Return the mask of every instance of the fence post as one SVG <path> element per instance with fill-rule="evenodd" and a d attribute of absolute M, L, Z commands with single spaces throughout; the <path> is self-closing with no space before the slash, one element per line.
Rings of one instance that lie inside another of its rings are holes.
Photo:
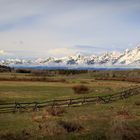
<path fill-rule="evenodd" d="M 111 100 L 112 96 L 110 95 L 107 102 L 108 104 Z"/>
<path fill-rule="evenodd" d="M 69 99 L 68 108 L 72 103 L 72 99 L 71 98 Z"/>
<path fill-rule="evenodd" d="M 13 112 L 16 112 L 17 110 L 17 103 L 15 101 L 15 107 Z"/>
<path fill-rule="evenodd" d="M 105 98 L 100 97 L 104 102 L 105 103 L 109 103 L 111 99 L 111 95 L 108 95 L 110 96 L 106 96 Z"/>
<path fill-rule="evenodd" d="M 33 111 L 39 111 L 38 104 L 38 102 L 35 102 L 35 107 L 34 105 Z"/>
<path fill-rule="evenodd" d="M 121 99 L 125 99 L 125 92 L 122 92 L 121 95 Z"/>
<path fill-rule="evenodd" d="M 96 100 L 96 104 L 98 104 L 100 101 L 99 95 Z"/>
<path fill-rule="evenodd" d="M 16 111 L 20 112 L 21 111 L 21 107 L 20 103 L 15 102 L 15 112 L 18 112 Z"/>
<path fill-rule="evenodd" d="M 19 112 L 23 111 L 22 110 L 22 105 L 19 103 L 18 102 L 19 106 Z"/>
<path fill-rule="evenodd" d="M 83 97 L 82 106 L 86 101 L 86 97 Z"/>
<path fill-rule="evenodd" d="M 52 107 L 53 109 L 55 105 L 55 100 L 53 100 Z"/>

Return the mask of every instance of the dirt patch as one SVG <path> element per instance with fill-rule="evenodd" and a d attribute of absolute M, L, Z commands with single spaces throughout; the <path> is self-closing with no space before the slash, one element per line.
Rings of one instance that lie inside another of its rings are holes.
<path fill-rule="evenodd" d="M 77 122 L 73 121 L 59 121 L 58 124 L 64 128 L 68 133 L 73 132 L 79 132 L 83 130 L 84 128 L 81 126 L 82 125 Z"/>
<path fill-rule="evenodd" d="M 138 126 L 134 125 L 130 125 L 125 119 L 119 118 L 115 118 L 115 119 L 111 121 L 111 124 L 109 130 L 107 134 L 108 139 L 111 140 L 138 140 L 140 137 L 140 135 L 139 131 L 140 133 L 140 128 Z"/>
<path fill-rule="evenodd" d="M 55 107 L 50 107 L 46 108 L 46 113 L 47 115 L 58 116 L 62 116 L 65 111 L 65 109 L 61 107 L 57 106 L 53 106 Z"/>
<path fill-rule="evenodd" d="M 135 117 L 128 109 L 124 108 L 120 109 L 122 110 L 117 111 L 117 112 L 116 118 L 120 119 L 118 118 L 123 119 L 134 119 Z"/>
<path fill-rule="evenodd" d="M 93 117 L 89 115 L 82 115 L 78 117 L 78 120 L 84 121 L 93 119 L 95 117 Z"/>

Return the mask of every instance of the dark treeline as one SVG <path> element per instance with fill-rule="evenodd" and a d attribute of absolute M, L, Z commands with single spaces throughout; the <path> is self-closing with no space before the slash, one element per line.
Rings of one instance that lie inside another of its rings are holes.
<path fill-rule="evenodd" d="M 0 72 L 11 72 L 12 70 L 12 68 L 7 66 L 1 65 L 0 66 Z"/>
<path fill-rule="evenodd" d="M 112 78 L 111 79 L 111 80 L 116 79 L 114 80 L 119 79 L 121 79 L 119 80 L 124 79 L 122 80 L 130 78 L 137 79 L 139 79 L 138 82 L 140 79 L 140 70 L 135 70 L 137 69 L 131 70 L 59 70 L 61 69 L 57 70 L 41 70 L 25 69 L 18 69 L 17 68 L 16 73 L 29 73 L 34 76 L 39 76 L 43 77 L 48 76 L 65 75 L 69 76 L 70 75 L 86 74 L 87 76 L 92 78 L 99 79 L 99 78 L 104 80 Z"/>
<path fill-rule="evenodd" d="M 123 70 L 78 70 L 74 69 L 76 70 L 68 69 L 57 69 L 51 70 L 47 69 L 41 70 L 35 69 L 19 68 L 17 69 L 11 68 L 7 66 L 0 66 L 0 72 L 11 72 L 16 74 L 17 73 L 22 73 L 29 74 L 33 76 L 38 76 L 43 77 L 48 76 L 65 75 L 70 76 L 68 75 L 73 75 L 84 74 L 88 76 L 88 77 L 95 78 L 101 78 L 105 79 L 110 78 L 114 79 L 119 78 L 131 78 L 140 79 L 140 69 Z"/>
<path fill-rule="evenodd" d="M 90 72 L 92 77 L 96 77 L 109 78 L 121 78 L 119 77 L 124 78 L 140 78 L 140 69 L 138 70 L 139 69 L 135 69 L 131 70 L 108 70 L 98 71 Z"/>
<path fill-rule="evenodd" d="M 73 74 L 74 75 L 75 74 L 88 73 L 88 70 L 62 70 L 64 69 L 60 70 L 61 69 L 57 70 L 42 70 L 28 69 L 16 69 L 15 72 L 18 73 L 31 73 L 37 76 L 46 75 L 58 75 L 56 74 L 61 75 L 68 75 Z"/>
<path fill-rule="evenodd" d="M 32 70 L 30 69 L 16 69 L 15 72 L 18 73 L 32 73 Z"/>

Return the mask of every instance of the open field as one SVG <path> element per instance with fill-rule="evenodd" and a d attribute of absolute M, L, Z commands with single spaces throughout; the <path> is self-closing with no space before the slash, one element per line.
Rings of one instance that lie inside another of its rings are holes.
<path fill-rule="evenodd" d="M 59 99 L 73 97 L 77 97 L 84 96 L 86 95 L 78 95 L 73 92 L 72 87 L 78 84 L 81 84 L 81 82 L 76 79 L 76 81 L 74 82 L 69 80 L 69 82 L 67 83 L 62 83 L 56 82 L 58 83 L 52 82 L 12 82 L 6 81 L 0 82 L 0 101 L 3 102 L 7 102 L 24 101 L 22 102 L 29 101 L 43 101 L 53 99 Z M 133 83 L 124 82 L 120 82 L 114 81 L 115 82 L 109 81 L 96 81 L 86 80 L 87 83 L 83 83 L 86 85 L 90 88 L 91 92 L 87 95 L 90 96 L 105 95 L 118 92 L 126 88 L 127 88 L 137 85 Z"/>
<path fill-rule="evenodd" d="M 140 101 L 140 94 L 139 94 L 126 99 L 114 102 L 107 104 L 96 104 L 84 105 L 79 107 L 75 107 L 63 108 L 64 112 L 60 115 L 56 115 L 48 114 L 46 107 L 42 111 L 36 112 L 14 113 L 0 114 L 0 131 L 1 139 L 22 139 L 53 139 L 93 139 L 108 139 L 112 140 L 115 139 L 119 139 L 126 135 L 130 138 L 134 138 L 137 139 L 139 135 L 140 117 L 140 111 L 139 107 Z M 123 81 L 96 80 L 87 74 L 78 74 L 80 75 L 64 76 L 60 75 L 46 78 L 54 79 L 56 80 L 51 82 L 45 81 L 23 81 L 25 80 L 16 81 L 0 80 L 0 103 L 4 103 L 8 102 L 12 103 L 17 102 L 26 102 L 43 101 L 57 99 L 61 99 L 81 97 L 88 96 L 102 96 L 116 93 L 125 89 L 131 88 L 136 86 L 140 86 L 139 83 Z M 66 122 L 72 122 L 80 124 L 82 130 L 73 131 L 69 132 L 64 129 L 60 124 L 62 120 Z M 85 94 L 75 94 L 72 88 L 78 85 L 86 85 L 89 89 L 89 93 Z M 17 77 L 24 78 L 28 78 L 32 76 L 29 74 L 22 74 L 4 73 L 0 74 L 0 78 L 8 78 L 13 75 Z M 114 132 L 118 127 L 117 134 Z"/>

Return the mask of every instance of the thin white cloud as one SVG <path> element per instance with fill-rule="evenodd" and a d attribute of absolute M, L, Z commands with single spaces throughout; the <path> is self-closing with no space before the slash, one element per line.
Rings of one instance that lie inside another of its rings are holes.
<path fill-rule="evenodd" d="M 74 50 L 67 48 L 53 48 L 55 49 L 50 49 L 48 52 L 49 55 L 56 56 L 68 56 L 73 54 L 76 52 Z"/>
<path fill-rule="evenodd" d="M 8 53 L 3 50 L 0 49 L 0 55 L 7 55 Z"/>
<path fill-rule="evenodd" d="M 0 50 L 0 55 L 4 55 L 5 54 L 4 50 Z"/>

